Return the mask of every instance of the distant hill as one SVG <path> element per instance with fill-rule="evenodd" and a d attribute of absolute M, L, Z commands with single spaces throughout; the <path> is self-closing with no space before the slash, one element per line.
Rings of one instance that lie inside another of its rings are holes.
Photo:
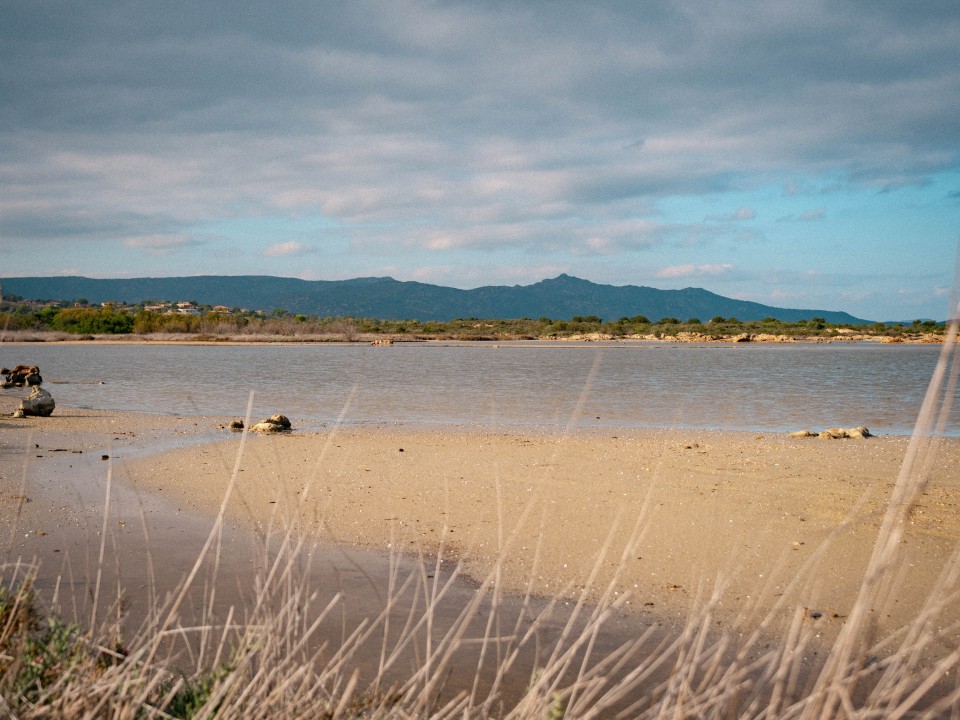
<path fill-rule="evenodd" d="M 414 282 L 403 282 L 390 278 L 360 278 L 338 281 L 314 281 L 268 276 L 206 276 L 116 279 L 94 279 L 82 277 L 22 277 L 1 279 L 3 292 L 34 300 L 74 300 L 83 298 L 93 303 L 112 301 L 139 303 L 147 300 L 192 301 L 204 304 L 272 311 L 278 308 L 307 315 L 445 321 L 457 318 L 547 318 L 562 320 L 577 316 L 595 315 L 607 320 L 644 315 L 655 321 L 667 316 L 684 320 L 694 317 L 706 321 L 715 316 L 732 317 L 745 321 L 772 317 L 785 322 L 819 317 L 836 324 L 865 324 L 870 322 L 838 311 L 780 308 L 729 298 L 698 288 L 663 290 L 648 287 L 602 285 L 564 274 L 526 286 L 487 286 L 466 290 Z"/>

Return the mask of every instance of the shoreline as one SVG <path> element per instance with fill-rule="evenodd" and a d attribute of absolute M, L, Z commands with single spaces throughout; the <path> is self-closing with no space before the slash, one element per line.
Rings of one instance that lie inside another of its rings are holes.
<path fill-rule="evenodd" d="M 420 335 L 388 335 L 362 334 L 350 341 L 339 336 L 228 335 L 216 336 L 203 333 L 116 335 L 97 335 L 71 337 L 64 333 L 44 331 L 6 331 L 0 338 L 0 342 L 7 345 L 47 343 L 54 344 L 120 344 L 216 346 L 330 344 L 363 345 L 422 344 L 488 344 L 521 345 L 525 343 L 554 344 L 562 346 L 607 343 L 611 345 L 654 344 L 678 344 L 731 345 L 754 344 L 793 345 L 857 344 L 882 345 L 943 345 L 947 335 L 938 333 L 918 333 L 895 337 L 865 333 L 839 333 L 829 336 L 811 336 L 807 337 L 758 333 L 744 333 L 724 335 L 684 332 L 673 335 L 638 335 L 616 336 L 599 333 L 577 334 L 559 337 L 498 337 L 466 338 Z"/>

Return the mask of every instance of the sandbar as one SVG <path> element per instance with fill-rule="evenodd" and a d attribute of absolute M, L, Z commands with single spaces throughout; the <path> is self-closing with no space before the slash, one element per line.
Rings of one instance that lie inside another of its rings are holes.
<path fill-rule="evenodd" d="M 294 521 L 304 532 L 331 543 L 436 556 L 463 563 L 475 580 L 494 578 L 510 591 L 568 597 L 630 594 L 625 605 L 638 613 L 686 615 L 722 587 L 717 612 L 722 622 L 731 622 L 745 611 L 765 613 L 781 601 L 786 612 L 800 604 L 827 624 L 839 626 L 853 604 L 909 438 L 893 437 L 850 440 L 795 439 L 779 434 L 677 430 L 561 433 L 501 431 L 477 428 L 424 429 L 391 426 L 247 437 L 240 460 L 237 437 L 205 445 L 195 445 L 120 464 L 119 478 L 144 492 L 161 492 L 202 513 L 217 512 L 236 464 L 236 482 L 228 509 L 234 521 L 264 530 Z M 898 595 L 883 610 L 885 626 L 911 621 L 960 542 L 960 440 L 939 441 L 926 492 L 911 514 L 900 561 L 904 574 Z"/>

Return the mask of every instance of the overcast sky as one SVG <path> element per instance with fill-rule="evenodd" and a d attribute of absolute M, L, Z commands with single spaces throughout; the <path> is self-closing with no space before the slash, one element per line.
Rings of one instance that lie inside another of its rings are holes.
<path fill-rule="evenodd" d="M 563 272 L 597 282 L 675 288 L 693 286 L 777 306 L 840 310 L 878 320 L 946 317 L 960 236 L 960 1 L 760 0 L 449 2 L 278 1 L 210 2 L 0 0 L 0 276 L 78 274 L 93 277 L 266 274 L 319 280 L 381 275 L 464 288 L 495 284 L 528 284 Z"/>

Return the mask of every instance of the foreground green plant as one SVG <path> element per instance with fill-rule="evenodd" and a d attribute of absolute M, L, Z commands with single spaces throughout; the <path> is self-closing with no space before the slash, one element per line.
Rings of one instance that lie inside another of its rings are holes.
<path fill-rule="evenodd" d="M 65 624 L 57 616 L 43 617 L 36 607 L 36 600 L 31 581 L 22 580 L 12 591 L 0 586 L 0 694 L 12 707 L 35 702 L 45 688 L 76 671 L 89 659 L 88 650 L 77 625 Z"/>

